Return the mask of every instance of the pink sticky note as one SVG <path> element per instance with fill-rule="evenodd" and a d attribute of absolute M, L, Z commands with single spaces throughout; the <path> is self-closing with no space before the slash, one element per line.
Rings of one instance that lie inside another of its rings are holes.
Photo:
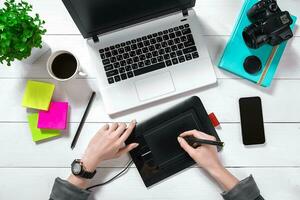
<path fill-rule="evenodd" d="M 67 122 L 68 108 L 68 103 L 66 102 L 51 102 L 48 111 L 39 111 L 38 126 L 38 128 L 43 129 L 47 129 L 62 130 L 66 129 Z"/>

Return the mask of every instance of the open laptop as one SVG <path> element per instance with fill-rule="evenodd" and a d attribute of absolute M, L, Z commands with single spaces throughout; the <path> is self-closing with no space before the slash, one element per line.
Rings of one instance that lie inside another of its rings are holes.
<path fill-rule="evenodd" d="M 194 10 L 195 0 L 73 0 L 62 0 L 81 33 L 87 40 L 90 55 L 96 69 L 101 93 L 107 113 L 111 115 L 115 114 L 168 97 L 216 83 L 216 76 L 204 41 L 200 34 L 201 30 Z"/>

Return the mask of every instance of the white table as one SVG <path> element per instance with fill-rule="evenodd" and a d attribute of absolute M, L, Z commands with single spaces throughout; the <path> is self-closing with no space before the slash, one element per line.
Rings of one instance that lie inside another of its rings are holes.
<path fill-rule="evenodd" d="M 79 157 L 92 136 L 104 122 L 120 121 L 127 122 L 134 118 L 141 120 L 151 116 L 168 107 L 192 95 L 198 95 L 203 101 L 208 111 L 216 113 L 222 124 L 222 130 L 217 130 L 222 140 L 226 142 L 226 147 L 221 154 L 222 160 L 228 169 L 241 179 L 253 174 L 265 198 L 275 200 L 283 199 L 294 200 L 299 199 L 300 189 L 300 124 L 300 32 L 298 28 L 294 39 L 290 41 L 282 60 L 277 74 L 271 88 L 264 89 L 230 74 L 215 68 L 218 78 L 218 86 L 179 97 L 170 101 L 163 101 L 151 107 L 146 106 L 141 110 L 111 119 L 104 111 L 100 94 L 94 103 L 77 145 L 74 151 L 70 151 L 70 144 L 84 110 L 92 89 L 97 91 L 95 76 L 92 72 L 93 67 L 98 67 L 89 62 L 84 40 L 80 34 L 60 0 L 30 0 L 34 7 L 34 11 L 38 12 L 46 21 L 47 35 L 43 38 L 51 47 L 53 51 L 61 49 L 70 50 L 79 57 L 82 65 L 89 74 L 87 79 L 78 79 L 65 83 L 59 83 L 52 80 L 46 72 L 45 64 L 47 56 L 42 57 L 38 62 L 30 67 L 16 61 L 11 67 L 0 66 L 0 89 L 1 93 L 0 116 L 0 199 L 29 199 L 34 200 L 47 199 L 55 177 L 59 176 L 65 178 L 70 172 L 69 166 L 73 159 Z M 95 191 L 92 198 L 104 200 L 135 199 L 179 200 L 186 199 L 221 199 L 219 194 L 220 190 L 202 171 L 196 167 L 188 169 L 148 190 L 144 186 L 134 165 L 125 176 L 110 184 Z M 27 79 L 55 82 L 56 88 L 54 100 L 68 100 L 71 105 L 71 110 L 69 128 L 64 137 L 49 142 L 38 144 L 32 142 L 26 118 L 27 112 L 20 104 Z M 228 39 L 243 1 L 239 0 L 198 0 L 195 8 L 203 27 L 203 34 L 206 39 L 212 60 L 216 63 Z M 239 97 L 259 95 L 262 99 L 264 112 L 266 135 L 266 146 L 249 148 L 242 145 L 239 120 L 238 101 Z M 125 165 L 130 157 L 126 156 L 118 160 L 106 162 L 101 165 L 95 182 L 102 182 L 115 174 Z M 300 16 L 300 1 L 292 0 L 278 0 L 282 8 L 290 10 L 292 14 Z"/>

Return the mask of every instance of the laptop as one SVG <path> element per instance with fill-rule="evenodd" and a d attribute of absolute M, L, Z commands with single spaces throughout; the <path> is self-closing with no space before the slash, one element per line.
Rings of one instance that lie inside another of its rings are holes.
<path fill-rule="evenodd" d="M 81 0 L 62 0 L 81 33 L 86 40 L 90 58 L 96 70 L 99 87 L 106 111 L 110 115 L 120 114 L 125 111 L 169 97 L 216 83 L 216 76 L 204 41 L 201 35 L 201 29 L 194 9 L 195 0 Z"/>

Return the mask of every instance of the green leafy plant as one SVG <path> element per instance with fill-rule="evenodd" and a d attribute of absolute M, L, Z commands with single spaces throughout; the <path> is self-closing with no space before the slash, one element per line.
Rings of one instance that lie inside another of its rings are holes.
<path fill-rule="evenodd" d="M 33 17 L 28 14 L 32 12 L 32 5 L 31 5 L 24 1 L 18 3 L 13 0 L 6 0 L 4 3 L 4 7 L 0 11 L 0 63 L 7 62 L 8 67 L 14 59 L 21 60 L 30 56 L 32 48 L 42 48 L 42 37 L 46 31 L 43 27 L 45 21 L 41 20 L 38 14 Z"/>

